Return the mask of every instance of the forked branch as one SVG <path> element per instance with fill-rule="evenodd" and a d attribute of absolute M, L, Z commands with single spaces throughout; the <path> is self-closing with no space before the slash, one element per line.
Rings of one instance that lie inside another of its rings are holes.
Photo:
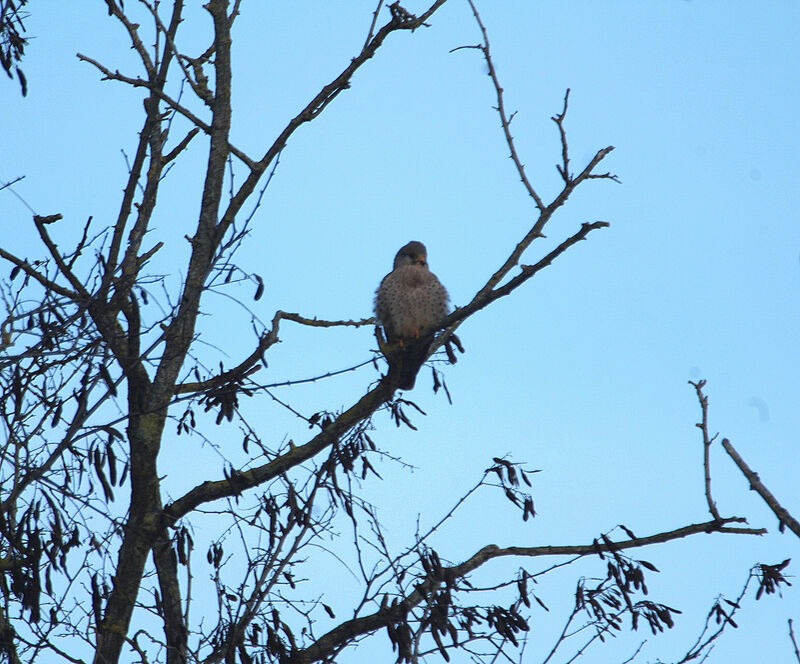
<path fill-rule="evenodd" d="M 534 265 L 521 266 L 521 273 L 499 288 L 497 287 L 520 262 L 524 253 L 536 238 L 543 237 L 544 228 L 554 214 L 567 200 L 576 187 L 588 179 L 609 179 L 618 183 L 618 178 L 609 172 L 597 174 L 594 169 L 614 148 L 609 146 L 598 151 L 581 172 L 574 178 L 569 172 L 568 142 L 564 124 L 568 106 L 569 89 L 565 95 L 562 112 L 552 118 L 558 126 L 561 142 L 562 164 L 557 167 L 564 181 L 564 187 L 547 206 L 530 181 L 515 145 L 510 129 L 514 114 L 508 114 L 505 107 L 504 94 L 491 53 L 488 33 L 472 0 L 470 5 L 483 39 L 482 43 L 474 46 L 459 47 L 480 50 L 487 65 L 497 98 L 495 109 L 498 113 L 505 140 L 512 160 L 522 183 L 538 209 L 538 216 L 532 227 L 519 242 L 506 260 L 466 306 L 458 309 L 444 320 L 441 327 L 446 330 L 434 346 L 433 351 L 447 340 L 465 318 L 500 297 L 506 296 L 573 245 L 586 237 L 590 231 L 609 226 L 608 222 L 598 221 L 583 224 L 580 230 L 563 242 Z"/>
<path fill-rule="evenodd" d="M 619 542 L 595 542 L 586 545 L 568 546 L 510 547 L 502 548 L 492 544 L 485 546 L 462 563 L 448 567 L 443 567 L 437 572 L 428 574 L 412 591 L 401 600 L 383 606 L 373 614 L 346 621 L 320 637 L 308 648 L 296 652 L 293 661 L 299 664 L 308 664 L 323 660 L 357 637 L 371 633 L 396 622 L 411 609 L 430 597 L 431 593 L 443 583 L 451 586 L 492 559 L 507 556 L 536 557 L 555 555 L 564 556 L 583 556 L 641 547 L 656 543 L 661 543 L 701 533 L 728 532 L 726 524 L 744 522 L 740 517 L 689 525 L 685 527 L 640 538 L 633 538 Z"/>

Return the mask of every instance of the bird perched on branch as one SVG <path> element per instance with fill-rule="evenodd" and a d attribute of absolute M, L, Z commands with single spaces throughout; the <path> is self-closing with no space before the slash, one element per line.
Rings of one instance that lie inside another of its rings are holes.
<path fill-rule="evenodd" d="M 427 357 L 433 338 L 433 330 L 447 314 L 449 309 L 449 297 L 447 291 L 434 274 L 428 268 L 426 247 L 420 242 L 412 241 L 401 248 L 395 256 L 393 270 L 383 278 L 376 292 L 374 308 L 378 323 L 382 328 L 387 343 L 380 348 L 389 362 L 390 371 L 397 371 L 400 377 L 399 387 L 406 390 L 413 389 L 417 373 Z"/>

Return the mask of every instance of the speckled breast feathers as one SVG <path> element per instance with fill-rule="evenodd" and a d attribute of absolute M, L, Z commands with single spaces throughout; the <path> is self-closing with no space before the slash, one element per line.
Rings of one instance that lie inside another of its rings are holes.
<path fill-rule="evenodd" d="M 420 332 L 426 328 L 437 325 L 448 313 L 449 297 L 446 290 L 434 274 L 427 267 L 425 246 L 418 242 L 410 242 L 399 251 L 395 258 L 393 271 L 384 277 L 376 293 L 375 304 L 375 314 L 384 330 L 387 341 L 391 343 L 419 337 Z"/>

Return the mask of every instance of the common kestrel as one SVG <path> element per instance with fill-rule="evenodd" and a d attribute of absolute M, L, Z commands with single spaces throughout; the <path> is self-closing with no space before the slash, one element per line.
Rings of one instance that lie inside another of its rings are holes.
<path fill-rule="evenodd" d="M 382 327 L 388 344 L 395 347 L 387 356 L 391 366 L 399 362 L 400 381 L 399 388 L 408 390 L 413 388 L 418 370 L 427 358 L 431 338 L 420 339 L 420 331 L 437 325 L 448 314 L 449 298 L 447 291 L 434 274 L 428 269 L 426 248 L 421 242 L 413 241 L 401 248 L 395 256 L 393 270 L 383 278 L 376 292 L 374 308 L 378 323 Z"/>

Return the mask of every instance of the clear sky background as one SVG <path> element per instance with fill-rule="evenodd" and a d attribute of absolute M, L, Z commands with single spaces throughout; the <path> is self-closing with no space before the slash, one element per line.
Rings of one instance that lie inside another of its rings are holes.
<path fill-rule="evenodd" d="M 583 544 L 621 522 L 641 536 L 705 520 L 698 404 L 688 380 L 708 379 L 711 429 L 729 438 L 783 504 L 799 517 L 800 427 L 800 237 L 797 156 L 800 151 L 800 3 L 785 1 L 479 2 L 510 112 L 518 150 L 539 193 L 549 201 L 560 188 L 558 134 L 550 117 L 560 111 L 566 87 L 572 90 L 566 127 L 576 172 L 600 147 L 617 147 L 600 169 L 616 172 L 623 184 L 599 180 L 582 185 L 522 260 L 530 264 L 586 221 L 610 221 L 516 293 L 470 319 L 458 332 L 468 352 L 444 371 L 454 405 L 431 391 L 430 372 L 424 369 L 411 396 L 428 415 L 413 418 L 419 432 L 394 428 L 386 414 L 376 417 L 378 445 L 415 468 L 375 462 L 384 480 L 368 479 L 362 489 L 382 510 L 394 547 L 410 544 L 416 523 L 431 524 L 476 481 L 494 456 L 507 455 L 538 470 L 533 490 L 538 516 L 525 524 L 501 496 L 488 492 L 444 528 L 432 543 L 443 559 L 458 563 L 483 545 Z M 480 40 L 467 2 L 452 0 L 415 34 L 395 33 L 321 116 L 290 139 L 237 263 L 262 276 L 267 289 L 261 301 L 251 302 L 252 283 L 238 293 L 261 320 L 269 321 L 277 308 L 330 319 L 369 317 L 375 288 L 401 245 L 414 238 L 427 244 L 430 264 L 458 305 L 468 302 L 532 225 L 536 211 L 514 172 L 494 110 L 494 91 L 478 50 L 449 51 Z M 74 58 L 79 51 L 129 75 L 140 73 L 125 35 L 100 3 L 33 3 L 28 26 L 32 39 L 23 65 L 30 91 L 25 99 L 11 80 L 0 86 L 2 133 L 1 181 L 26 176 L 14 189 L 40 214 L 64 214 L 53 230 L 62 247 L 73 241 L 89 214 L 101 225 L 113 222 L 141 117 L 141 92 L 99 79 L 98 71 Z M 254 155 L 262 153 L 291 117 L 362 48 L 374 2 L 249 2 L 234 30 L 234 143 Z M 797 537 L 777 534 L 777 522 L 719 447 L 713 449 L 714 496 L 723 515 L 739 515 L 771 531 L 766 537 L 705 536 L 639 551 L 663 572 L 649 576 L 651 598 L 683 610 L 675 630 L 647 642 L 637 662 L 679 659 L 697 635 L 718 592 L 733 600 L 753 564 L 800 557 Z M 308 330 L 284 323 L 281 345 L 270 351 L 267 382 L 304 378 L 363 362 L 375 346 L 371 329 Z M 780 598 L 750 599 L 709 661 L 741 662 L 793 660 L 786 619 L 800 620 L 797 583 Z M 167 240 L 152 266 L 176 285 L 198 209 L 206 146 L 199 141 L 166 180 L 152 242 Z M 574 578 L 604 574 L 605 563 L 593 560 L 544 579 L 536 591 L 552 611 L 533 610 L 525 663 L 542 661 L 574 599 Z M 250 314 L 222 296 L 207 297 L 201 327 L 208 366 L 236 363 L 252 345 Z M 350 406 L 377 376 L 369 366 L 338 378 L 275 392 L 307 413 Z M 211 445 L 184 438 L 168 440 L 165 460 L 174 498 L 202 479 L 221 476 L 222 457 Z M 0 192 L 0 243 L 29 259 L 41 255 L 28 210 L 8 190 Z M 244 405 L 270 439 L 306 441 L 309 429 L 263 395 Z M 320 589 L 345 618 L 351 576 L 330 557 Z M 205 49 L 210 22 L 195 2 L 184 28 L 184 51 Z M 582 661 L 623 661 L 649 633 L 645 628 Z M 515 563 L 486 565 L 478 581 L 497 582 Z M 581 637 L 554 661 L 565 662 L 583 641 Z M 533 573 L 554 561 L 533 560 L 525 565 Z M 368 661 L 363 648 L 341 662 Z M 374 639 L 385 655 L 385 634 Z"/>

